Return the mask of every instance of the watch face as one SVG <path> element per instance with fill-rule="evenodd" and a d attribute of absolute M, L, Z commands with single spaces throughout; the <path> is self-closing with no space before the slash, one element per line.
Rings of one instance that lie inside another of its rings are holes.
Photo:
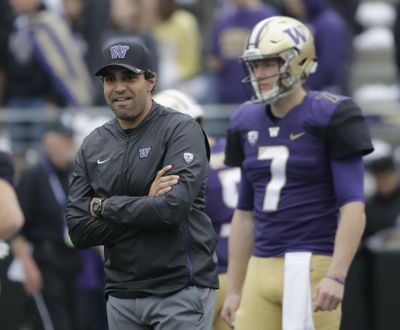
<path fill-rule="evenodd" d="M 100 215 L 99 214 L 101 210 L 101 201 L 99 200 L 95 200 L 94 204 L 93 205 L 93 211 L 96 215 Z"/>

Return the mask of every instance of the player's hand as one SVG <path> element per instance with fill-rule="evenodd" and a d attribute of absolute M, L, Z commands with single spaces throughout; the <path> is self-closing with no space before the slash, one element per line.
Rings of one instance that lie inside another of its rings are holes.
<path fill-rule="evenodd" d="M 331 279 L 324 277 L 320 282 L 315 289 L 313 296 L 313 312 L 324 311 L 331 311 L 337 308 L 340 303 L 342 302 L 344 293 L 344 285 L 337 282 Z"/>
<path fill-rule="evenodd" d="M 171 190 L 173 186 L 177 184 L 179 179 L 179 176 L 175 175 L 165 175 L 172 167 L 172 165 L 168 165 L 158 171 L 157 175 L 152 184 L 148 195 L 149 197 L 153 197 L 165 194 Z"/>
<path fill-rule="evenodd" d="M 228 294 L 224 302 L 224 304 L 221 313 L 221 318 L 232 328 L 234 328 L 235 322 L 235 315 L 237 310 L 238 310 L 240 303 L 240 295 L 235 293 L 231 293 L 233 294 Z"/>

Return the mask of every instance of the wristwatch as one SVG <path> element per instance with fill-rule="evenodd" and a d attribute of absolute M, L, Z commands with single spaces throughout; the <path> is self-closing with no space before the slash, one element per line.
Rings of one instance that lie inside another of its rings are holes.
<path fill-rule="evenodd" d="M 95 199 L 95 200 L 92 205 L 92 209 L 93 213 L 98 217 L 101 217 L 103 203 L 105 199 Z"/>

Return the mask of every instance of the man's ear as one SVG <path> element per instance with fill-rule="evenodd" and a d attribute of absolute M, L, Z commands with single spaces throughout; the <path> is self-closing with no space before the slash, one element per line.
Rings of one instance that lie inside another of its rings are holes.
<path fill-rule="evenodd" d="M 152 73 L 152 75 L 145 79 L 148 81 L 149 89 L 150 92 L 153 92 L 156 86 L 157 82 L 157 77 L 156 73 Z"/>

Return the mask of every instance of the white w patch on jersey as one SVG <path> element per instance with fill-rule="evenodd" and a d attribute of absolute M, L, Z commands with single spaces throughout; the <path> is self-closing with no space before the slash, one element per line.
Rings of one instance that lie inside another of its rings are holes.
<path fill-rule="evenodd" d="M 193 161 L 194 157 L 195 156 L 191 153 L 189 153 L 185 152 L 183 155 L 184 159 L 187 164 L 189 164 Z"/>
<path fill-rule="evenodd" d="M 277 137 L 279 133 L 280 127 L 270 127 L 268 128 L 270 137 Z"/>
<path fill-rule="evenodd" d="M 254 130 L 247 132 L 247 139 L 248 137 L 249 144 L 253 146 L 258 141 L 259 133 L 258 131 Z"/>

